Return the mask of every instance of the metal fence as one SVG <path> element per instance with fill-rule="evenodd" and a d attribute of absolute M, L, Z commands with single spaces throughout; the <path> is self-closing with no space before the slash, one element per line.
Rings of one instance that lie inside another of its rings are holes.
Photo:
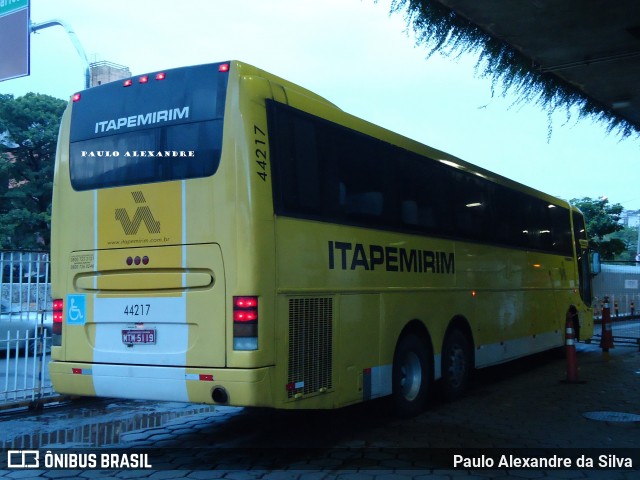
<path fill-rule="evenodd" d="M 52 334 L 52 304 L 49 279 L 50 265 L 49 254 L 40 252 L 0 252 L 0 409 L 7 409 L 26 405 L 36 407 L 56 397 L 48 375 L 48 365 Z"/>
<path fill-rule="evenodd" d="M 616 262 L 603 264 L 601 273 L 593 278 L 593 287 L 595 299 L 594 307 L 596 324 L 594 341 L 601 339 L 601 326 L 602 311 L 607 298 L 612 320 L 614 344 L 625 345 L 637 345 L 640 349 L 640 264 L 635 262 Z"/>

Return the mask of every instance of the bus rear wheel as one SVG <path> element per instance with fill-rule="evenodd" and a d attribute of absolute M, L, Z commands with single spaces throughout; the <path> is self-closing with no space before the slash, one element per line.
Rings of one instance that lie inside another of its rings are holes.
<path fill-rule="evenodd" d="M 442 393 L 445 399 L 451 401 L 460 398 L 468 388 L 470 380 L 473 361 L 472 363 L 470 344 L 466 336 L 459 330 L 456 329 L 449 332 L 445 339 L 442 352 Z"/>
<path fill-rule="evenodd" d="M 430 361 L 425 343 L 421 338 L 413 334 L 409 334 L 402 337 L 397 344 L 394 356 L 392 376 L 392 396 L 396 413 L 402 416 L 415 416 L 424 409 L 427 399 L 430 375 Z"/>

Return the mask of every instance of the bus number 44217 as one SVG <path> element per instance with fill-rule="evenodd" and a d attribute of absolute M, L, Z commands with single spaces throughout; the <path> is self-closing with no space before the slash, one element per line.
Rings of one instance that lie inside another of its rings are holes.
<path fill-rule="evenodd" d="M 124 311 L 124 315 L 129 316 L 145 316 L 149 315 L 150 308 L 150 304 L 133 304 L 131 305 L 126 305 Z"/>
<path fill-rule="evenodd" d="M 258 167 L 257 173 L 263 181 L 266 181 L 267 175 L 267 159 L 266 136 L 265 132 L 256 125 L 254 125 L 254 134 L 256 138 L 254 140 L 256 148 L 255 150 L 256 162 L 259 168 Z"/>

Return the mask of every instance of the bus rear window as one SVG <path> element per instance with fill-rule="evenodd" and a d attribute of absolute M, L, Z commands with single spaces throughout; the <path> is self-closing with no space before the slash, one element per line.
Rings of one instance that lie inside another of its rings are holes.
<path fill-rule="evenodd" d="M 101 137 L 75 142 L 70 145 L 70 170 L 72 187 L 76 190 L 85 190 L 148 183 L 211 176 L 216 172 L 220 161 L 222 140 L 222 119 L 209 121 L 167 126 Z"/>
<path fill-rule="evenodd" d="M 123 82 L 111 82 L 85 90 L 72 105 L 70 140 L 70 172 L 71 184 L 75 190 L 86 190 L 212 176 L 217 170 L 220 160 L 225 102 L 229 72 L 216 63 L 166 70 L 158 74 L 141 75 Z"/>

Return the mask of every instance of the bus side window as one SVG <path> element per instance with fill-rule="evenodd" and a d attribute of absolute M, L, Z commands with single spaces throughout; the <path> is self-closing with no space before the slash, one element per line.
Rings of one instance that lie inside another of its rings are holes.
<path fill-rule="evenodd" d="M 312 122 L 308 119 L 298 118 L 294 123 L 294 133 L 293 137 L 294 143 L 295 168 L 296 172 L 295 184 L 297 188 L 298 205 L 305 210 L 318 211 L 321 209 L 321 191 L 322 185 L 320 181 L 322 177 L 319 166 L 318 155 L 318 150 L 316 140 L 316 129 Z"/>
<path fill-rule="evenodd" d="M 402 222 L 407 225 L 418 226 L 418 207 L 416 202 L 412 200 L 406 200 L 401 202 L 401 214 Z"/>
<path fill-rule="evenodd" d="M 424 204 L 419 204 L 414 200 L 405 200 L 401 202 L 401 215 L 402 223 L 409 226 L 418 227 L 422 230 L 431 231 L 435 228 L 436 223 L 433 206 L 428 206 Z"/>
<path fill-rule="evenodd" d="M 338 188 L 339 204 L 342 208 L 346 208 L 346 186 L 341 180 L 338 185 L 339 189 Z"/>
<path fill-rule="evenodd" d="M 384 205 L 383 194 L 380 192 L 364 192 L 349 195 L 347 192 L 346 201 L 346 209 L 348 214 L 363 215 L 378 216 L 382 215 Z"/>

